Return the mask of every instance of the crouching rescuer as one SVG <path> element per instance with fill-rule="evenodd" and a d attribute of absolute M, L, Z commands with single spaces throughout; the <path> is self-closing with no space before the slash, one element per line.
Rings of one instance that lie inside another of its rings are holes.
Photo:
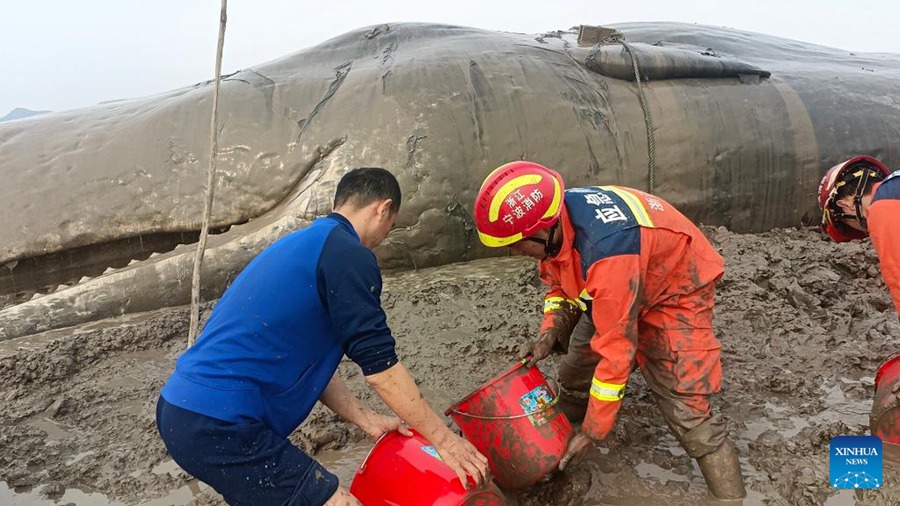
<path fill-rule="evenodd" d="M 837 243 L 870 238 L 878 257 L 883 278 L 893 300 L 895 311 L 900 312 L 900 236 L 897 232 L 896 224 L 900 211 L 900 169 L 891 173 L 887 167 L 874 157 L 864 155 L 851 158 L 830 168 L 823 177 L 818 190 L 819 206 L 822 211 L 822 230 Z M 893 445 L 900 445 L 900 381 L 883 372 L 892 368 L 900 356 L 896 354 L 884 360 L 875 375 L 875 396 L 870 417 L 870 429 L 872 434 Z"/>
<path fill-rule="evenodd" d="M 487 176 L 476 199 L 474 215 L 481 242 L 490 247 L 508 247 L 513 254 L 537 258 L 542 281 L 549 286 L 544 305 L 544 320 L 537 340 L 527 347 L 534 360 L 541 360 L 557 349 L 565 354 L 559 364 L 560 406 L 573 423 L 582 422 L 581 428 L 571 440 L 559 467 L 563 469 L 581 460 L 593 444 L 607 437 L 613 429 L 631 371 L 639 367 L 668 425 L 686 452 L 697 460 L 711 493 L 719 499 L 738 499 L 746 496 L 737 450 L 726 439 L 726 419 L 711 410 L 710 396 L 722 390 L 721 345 L 712 331 L 715 284 L 723 275 L 724 261 L 698 228 L 665 200 L 643 192 L 615 185 L 566 189 L 559 173 L 535 163 L 522 161 L 505 164 Z"/>

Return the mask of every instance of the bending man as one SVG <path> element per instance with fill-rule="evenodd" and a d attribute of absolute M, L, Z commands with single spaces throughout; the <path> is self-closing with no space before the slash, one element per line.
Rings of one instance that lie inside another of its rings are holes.
<path fill-rule="evenodd" d="M 465 485 L 467 474 L 481 484 L 487 472 L 487 460 L 468 442 L 454 434 L 427 404 L 409 373 L 399 361 L 380 301 L 382 279 L 373 250 L 391 231 L 400 207 L 400 187 L 392 174 L 380 167 L 351 170 L 338 182 L 333 213 L 277 241 L 257 256 L 240 274 L 218 302 L 196 343 L 178 359 L 175 370 L 160 394 L 157 410 L 158 429 L 170 454 L 183 469 L 219 492 L 228 503 L 242 505 L 359 505 L 335 476 L 286 439 L 306 418 L 318 400 L 349 422 L 356 424 L 373 440 L 396 428 L 407 432 L 401 418 L 428 439 Z M 361 368 L 366 381 L 399 418 L 380 415 L 363 405 L 350 392 L 335 371 L 345 354 Z"/>
<path fill-rule="evenodd" d="M 837 242 L 843 242 L 870 237 L 879 258 L 883 277 L 892 297 L 896 311 L 900 312 L 900 235 L 895 227 L 900 216 L 900 170 L 891 173 L 878 159 L 867 156 L 857 156 L 835 166 L 828 170 L 819 186 L 819 205 L 823 212 L 822 225 L 824 231 Z"/>
<path fill-rule="evenodd" d="M 639 367 L 674 435 L 690 456 L 696 458 L 712 494 L 721 499 L 742 498 L 745 494 L 737 451 L 726 439 L 726 422 L 722 416 L 711 411 L 710 396 L 721 390 L 720 344 L 711 330 L 715 283 L 723 275 L 723 260 L 697 228 L 665 200 L 639 191 L 617 186 L 566 189 L 558 173 L 532 162 L 514 162 L 499 167 L 486 178 L 476 200 L 474 217 L 483 244 L 493 247 L 509 247 L 514 254 L 538 258 L 542 280 L 549 286 L 544 305 L 545 318 L 538 339 L 529 349 L 537 361 L 547 356 L 555 347 L 567 352 L 559 366 L 560 406 L 573 422 L 583 421 L 560 465 L 561 469 L 582 458 L 593 442 L 602 440 L 612 431 L 631 371 Z"/>
<path fill-rule="evenodd" d="M 895 226 L 900 213 L 900 169 L 889 175 L 889 170 L 877 159 L 867 156 L 857 156 L 834 166 L 827 171 L 819 187 L 819 205 L 823 213 L 822 228 L 834 241 L 843 242 L 870 236 L 878 256 L 884 281 L 893 299 L 895 311 L 900 312 L 900 237 Z M 900 444 L 900 436 L 895 428 L 899 425 L 896 408 L 900 403 L 900 382 L 879 384 L 883 369 L 897 359 L 895 354 L 883 362 L 876 374 L 876 392 L 870 416 L 870 432 L 888 443 Z"/>

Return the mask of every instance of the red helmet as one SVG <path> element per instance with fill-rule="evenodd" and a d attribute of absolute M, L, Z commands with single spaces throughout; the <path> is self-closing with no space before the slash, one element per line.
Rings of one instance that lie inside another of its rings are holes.
<path fill-rule="evenodd" d="M 490 247 L 500 247 L 509 245 L 525 238 L 544 228 L 550 227 L 557 223 L 561 209 L 564 187 L 561 176 L 556 172 L 533 162 L 518 161 L 502 165 L 486 177 L 475 201 L 474 218 L 481 242 Z"/>
<path fill-rule="evenodd" d="M 856 218 L 865 226 L 865 221 L 862 216 L 860 205 L 862 195 L 869 180 L 879 181 L 885 178 L 890 172 L 887 167 L 878 160 L 870 156 L 862 155 L 850 159 L 834 166 L 828 170 L 820 183 L 818 191 L 819 201 L 819 206 L 823 213 L 821 226 L 826 233 L 837 242 L 844 242 L 867 237 L 867 233 L 852 228 L 843 223 L 845 217 Z M 854 200 L 857 207 L 857 216 L 845 215 L 837 203 L 837 198 L 840 188 L 850 183 L 855 189 Z"/>

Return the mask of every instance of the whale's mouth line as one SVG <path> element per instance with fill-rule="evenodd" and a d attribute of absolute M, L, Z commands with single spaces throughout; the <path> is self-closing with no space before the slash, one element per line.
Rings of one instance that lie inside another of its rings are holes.
<path fill-rule="evenodd" d="M 42 255 L 19 259 L 0 265 L 0 309 L 19 304 L 87 281 L 98 276 L 142 262 L 158 255 L 170 252 L 179 246 L 196 244 L 200 231 L 162 232 L 143 234 L 68 249 Z M 210 230 L 210 234 L 221 234 L 227 232 L 233 225 Z"/>

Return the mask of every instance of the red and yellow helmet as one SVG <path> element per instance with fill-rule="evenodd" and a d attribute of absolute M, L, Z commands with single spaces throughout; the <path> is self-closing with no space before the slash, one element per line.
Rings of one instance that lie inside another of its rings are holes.
<path fill-rule="evenodd" d="M 818 190 L 819 206 L 823 213 L 821 225 L 823 230 L 836 242 L 844 242 L 867 237 L 867 233 L 851 228 L 843 223 L 844 215 L 837 203 L 837 198 L 841 188 L 849 184 L 854 188 L 857 205 L 868 181 L 880 181 L 890 173 L 889 169 L 878 160 L 870 156 L 862 155 L 849 159 L 834 166 L 828 170 L 820 183 Z M 861 210 L 857 207 L 857 215 L 861 214 Z"/>
<path fill-rule="evenodd" d="M 475 202 L 474 217 L 480 240 L 488 247 L 501 247 L 510 245 L 531 235 L 541 229 L 550 227 L 557 223 L 562 206 L 564 186 L 561 176 L 556 172 L 536 163 L 524 161 L 515 161 L 501 166 L 489 174 L 483 183 Z"/>

